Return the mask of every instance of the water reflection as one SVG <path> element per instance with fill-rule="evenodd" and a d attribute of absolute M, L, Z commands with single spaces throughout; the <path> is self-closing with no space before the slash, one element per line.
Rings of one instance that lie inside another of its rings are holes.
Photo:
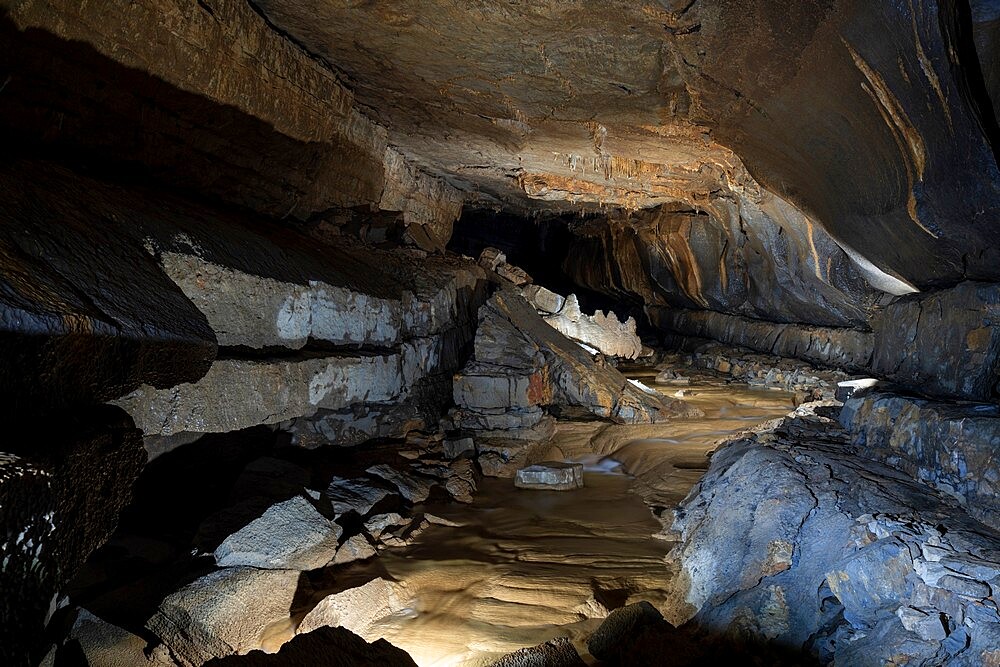
<path fill-rule="evenodd" d="M 704 410 L 706 417 L 652 426 L 610 426 L 596 422 L 560 424 L 549 458 L 585 463 L 585 488 L 565 493 L 514 489 L 511 480 L 484 479 L 473 505 L 427 506 L 425 510 L 464 524 L 461 528 L 431 526 L 409 549 L 388 551 L 370 563 L 355 565 L 353 574 L 361 576 L 366 568 L 399 581 L 409 600 L 407 608 L 361 632 L 369 641 L 382 637 L 409 652 L 421 667 L 486 666 L 503 654 L 559 636 L 569 637 L 584 654 L 584 640 L 599 624 L 610 608 L 642 599 L 659 606 L 666 605 L 668 575 L 663 559 L 671 545 L 652 536 L 662 529 L 647 505 L 668 507 L 681 499 L 707 467 L 706 454 L 719 442 L 750 425 L 784 415 L 793 407 L 791 394 L 699 381 L 686 388 L 684 399 Z M 660 387 L 664 394 L 672 395 L 677 387 Z M 653 387 L 649 374 L 636 374 Z"/>

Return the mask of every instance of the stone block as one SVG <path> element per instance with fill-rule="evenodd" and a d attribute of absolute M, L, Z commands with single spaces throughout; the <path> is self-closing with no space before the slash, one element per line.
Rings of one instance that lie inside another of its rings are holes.
<path fill-rule="evenodd" d="M 517 470 L 514 479 L 514 484 L 517 488 L 561 491 L 578 489 L 584 487 L 583 470 L 583 465 L 578 463 L 549 462 L 545 461 Z"/>

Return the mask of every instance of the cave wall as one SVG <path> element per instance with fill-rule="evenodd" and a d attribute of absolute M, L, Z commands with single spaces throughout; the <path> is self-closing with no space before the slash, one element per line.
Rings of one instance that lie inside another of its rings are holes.
<path fill-rule="evenodd" d="M 741 156 L 757 181 L 800 207 L 820 222 L 835 239 L 858 252 L 886 272 L 921 288 L 951 284 L 963 279 L 997 280 L 996 225 L 998 200 L 995 118 L 976 72 L 980 64 L 972 47 L 974 30 L 961 1 L 873 3 L 850 0 L 798 3 L 792 6 L 760 0 L 731 0 L 719 3 L 694 2 L 683 14 L 691 30 L 675 38 L 687 92 L 692 101 L 693 115 L 712 127 L 718 139 Z M 980 45 L 989 29 L 987 3 L 978 3 Z M 751 44 L 757 59 L 753 67 L 745 67 L 740 50 Z"/>
<path fill-rule="evenodd" d="M 439 179 L 429 177 L 389 145 L 385 129 L 361 114 L 352 95 L 331 68 L 273 30 L 249 3 L 238 0 L 212 0 L 198 3 L 174 2 L 102 3 L 14 2 L 0 18 L 3 37 L 0 66 L 6 72 L 5 103 L 1 111 L 4 141 L 33 153 L 43 149 L 93 169 L 166 183 L 273 216 L 304 220 L 330 211 L 359 206 L 399 213 L 401 225 L 412 228 L 411 239 L 431 249 L 443 246 L 460 211 L 463 195 Z"/>

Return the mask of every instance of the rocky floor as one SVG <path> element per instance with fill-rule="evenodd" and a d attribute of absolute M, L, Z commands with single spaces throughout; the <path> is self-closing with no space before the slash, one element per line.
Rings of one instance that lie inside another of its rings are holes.
<path fill-rule="evenodd" d="M 565 636 L 586 656 L 586 640 L 613 609 L 644 599 L 663 608 L 669 592 L 662 562 L 669 548 L 656 517 L 679 500 L 707 467 L 706 453 L 721 440 L 751 424 L 785 413 L 791 406 L 791 394 L 738 387 L 703 377 L 684 397 L 711 417 L 632 426 L 597 421 L 559 422 L 545 458 L 584 463 L 584 488 L 566 492 L 516 489 L 510 479 L 482 479 L 465 443 L 414 434 L 407 441 L 310 450 L 290 446 L 286 435 L 265 427 L 211 436 L 162 455 L 148 465 L 138 486 L 140 493 L 114 537 L 92 559 L 71 586 L 53 625 L 67 637 L 49 659 L 57 665 L 68 664 L 82 651 L 91 664 L 201 664 L 210 659 L 260 648 L 273 651 L 302 633 L 332 625 L 348 628 L 370 642 L 383 637 L 407 651 L 419 665 L 486 665 L 513 650 Z M 663 386 L 669 397 L 678 390 Z"/>

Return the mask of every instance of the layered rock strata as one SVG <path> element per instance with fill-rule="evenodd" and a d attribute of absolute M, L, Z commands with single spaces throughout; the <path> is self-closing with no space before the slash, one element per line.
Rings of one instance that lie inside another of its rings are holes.
<path fill-rule="evenodd" d="M 35 141 L 50 150 L 91 154 L 111 165 L 142 165 L 163 182 L 195 190 L 270 215 L 305 220 L 314 214 L 360 206 L 398 212 L 398 225 L 411 241 L 428 249 L 443 248 L 461 209 L 463 194 L 444 181 L 430 176 L 390 146 L 386 130 L 363 115 L 335 70 L 275 30 L 252 6 L 237 0 L 214 0 L 202 4 L 145 2 L 91 5 L 55 2 L 18 3 L 5 16 L 2 26 L 6 48 L 3 53 L 11 101 L 0 117 L 13 146 Z"/>
<path fill-rule="evenodd" d="M 501 287 L 481 309 L 473 359 L 455 376 L 454 395 L 456 408 L 449 418 L 455 428 L 475 432 L 481 462 L 496 459 L 483 470 L 511 477 L 517 468 L 531 462 L 536 450 L 551 437 L 551 410 L 578 411 L 611 421 L 631 423 L 651 423 L 691 414 L 693 409 L 683 403 L 645 392 L 628 382 L 623 375 L 548 325 L 519 293 L 510 287 Z"/>
<path fill-rule="evenodd" d="M 957 502 L 973 517 L 1000 531 L 1000 466 L 995 459 L 1000 440 L 1000 409 L 994 404 L 951 403 L 925 400 L 895 394 L 873 393 L 847 400 L 840 415 L 840 422 L 847 429 L 858 452 L 867 458 L 878 460 L 903 471 Z"/>
<path fill-rule="evenodd" d="M 923 664 L 978 665 L 995 661 L 1000 632 L 1000 614 L 992 596 L 998 581 L 1000 536 L 955 507 L 954 502 L 891 467 L 867 459 L 834 421 L 802 406 L 795 415 L 721 447 L 713 457 L 710 470 L 677 511 L 674 527 L 682 540 L 671 556 L 680 569 L 674 622 L 688 620 L 711 633 L 737 633 L 763 643 L 776 643 L 804 650 L 824 663 L 883 664 L 904 655 L 909 662 Z"/>

